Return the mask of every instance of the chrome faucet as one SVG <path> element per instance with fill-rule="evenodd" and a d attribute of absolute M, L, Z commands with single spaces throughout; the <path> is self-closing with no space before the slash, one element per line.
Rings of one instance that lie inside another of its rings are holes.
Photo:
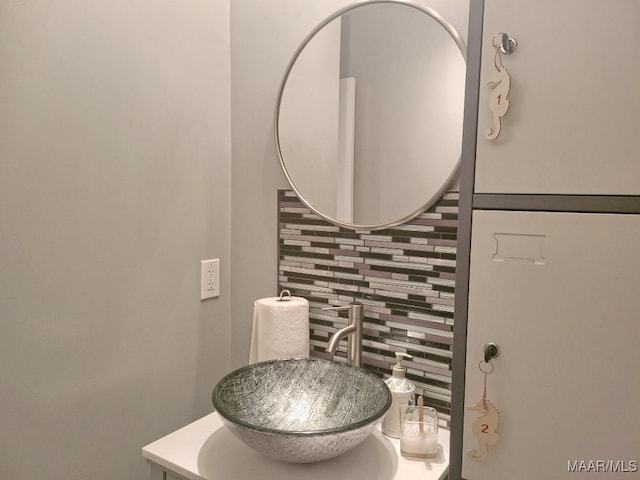
<path fill-rule="evenodd" d="M 362 367 L 362 339 L 363 317 L 363 304 L 356 302 L 352 302 L 347 306 L 322 308 L 325 310 L 349 310 L 348 317 L 349 325 L 336 331 L 330 339 L 326 348 L 327 353 L 335 354 L 339 343 L 344 337 L 347 337 L 347 364 L 356 367 Z"/>

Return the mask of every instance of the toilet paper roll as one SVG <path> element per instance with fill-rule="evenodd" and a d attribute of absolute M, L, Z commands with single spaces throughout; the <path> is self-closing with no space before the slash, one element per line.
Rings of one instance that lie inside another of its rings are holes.
<path fill-rule="evenodd" d="M 307 300 L 301 297 L 289 297 L 291 300 L 282 300 L 278 297 L 270 297 L 254 301 L 253 326 L 250 356 L 250 363 L 275 359 L 301 357 L 309 357 L 309 305 Z"/>

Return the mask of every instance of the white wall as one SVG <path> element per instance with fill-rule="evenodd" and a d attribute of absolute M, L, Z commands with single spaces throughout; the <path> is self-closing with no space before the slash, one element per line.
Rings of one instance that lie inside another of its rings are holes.
<path fill-rule="evenodd" d="M 210 411 L 210 389 L 229 368 L 230 206 L 229 0 L 195 0 L 190 2 L 130 0 L 126 2 L 67 0 L 63 2 L 5 1 L 0 6 L 0 362 L 0 477 L 4 479 L 148 479 L 148 469 L 140 454 L 140 447 Z M 222 296 L 203 303 L 199 300 L 199 260 L 219 256 L 222 262 Z"/>
<path fill-rule="evenodd" d="M 277 91 L 288 62 L 300 43 L 315 26 L 338 9 L 352 2 L 345 0 L 307 0 L 303 4 L 296 0 L 277 0 L 266 2 L 259 0 L 233 0 L 231 4 L 232 146 L 233 155 L 232 176 L 232 307 L 232 366 L 236 367 L 248 363 L 253 303 L 255 299 L 277 294 L 277 211 L 276 192 L 278 188 L 288 188 L 288 184 L 281 170 L 274 146 L 273 120 Z M 422 3 L 435 9 L 459 28 L 461 34 L 466 38 L 466 29 L 468 2 L 461 0 L 427 0 Z"/>

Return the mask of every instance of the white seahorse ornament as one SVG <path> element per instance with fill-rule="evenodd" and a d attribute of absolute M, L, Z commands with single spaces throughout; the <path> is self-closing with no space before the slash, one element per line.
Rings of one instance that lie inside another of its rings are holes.
<path fill-rule="evenodd" d="M 472 460 L 482 462 L 486 460 L 488 456 L 488 446 L 495 444 L 498 438 L 499 412 L 492 403 L 483 396 L 481 400 L 473 404 L 467 406 L 467 409 L 477 411 L 481 415 L 473 422 L 472 429 L 473 434 L 477 437 L 479 448 L 469 450 L 468 455 Z"/>
<path fill-rule="evenodd" d="M 507 114 L 510 102 L 508 98 L 511 84 L 511 76 L 504 66 L 496 66 L 496 70 L 489 80 L 485 85 L 496 85 L 489 99 L 489 107 L 493 115 L 494 127 L 486 129 L 485 138 L 492 140 L 496 139 L 499 135 L 501 131 L 501 118 Z"/>

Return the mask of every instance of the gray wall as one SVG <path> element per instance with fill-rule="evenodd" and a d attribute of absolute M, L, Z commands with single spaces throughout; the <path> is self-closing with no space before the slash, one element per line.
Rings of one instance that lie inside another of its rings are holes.
<path fill-rule="evenodd" d="M 277 189 L 289 187 L 281 170 L 274 145 L 273 121 L 276 97 L 281 78 L 290 59 L 297 47 L 314 26 L 348 1 L 344 0 L 322 0 L 304 2 L 304 9 L 298 0 L 278 0 L 274 2 L 255 0 L 232 0 L 231 5 L 231 51 L 232 149 L 233 153 L 232 176 L 232 253 L 231 300 L 232 316 L 231 363 L 234 368 L 248 363 L 251 333 L 253 302 L 258 298 L 276 295 L 277 285 Z"/>
<path fill-rule="evenodd" d="M 229 0 L 196 0 L 189 2 L 130 0 L 126 2 L 67 0 L 63 2 L 5 1 L 0 6 L 0 433 L 0 477 L 6 479 L 148 479 L 148 469 L 140 454 L 140 447 L 212 410 L 209 399 L 211 387 L 229 369 L 230 303 L 230 171 Z M 199 302 L 199 260 L 220 256 L 222 293 L 218 299 Z"/>
<path fill-rule="evenodd" d="M 273 137 L 273 113 L 279 80 L 295 47 L 317 23 L 348 1 L 328 0 L 301 3 L 291 0 L 264 3 L 258 0 L 193 0 L 186 9 L 182 2 L 132 0 L 125 2 L 68 0 L 64 2 L 7 1 L 0 4 L 0 346 L 0 477 L 15 480 L 28 479 L 147 478 L 147 467 L 140 455 L 140 447 L 211 411 L 209 393 L 216 381 L 233 367 L 247 363 L 253 300 L 276 293 L 277 251 L 276 189 L 288 187 L 276 158 Z M 221 257 L 221 297 L 203 302 L 199 301 L 199 260 Z"/>

